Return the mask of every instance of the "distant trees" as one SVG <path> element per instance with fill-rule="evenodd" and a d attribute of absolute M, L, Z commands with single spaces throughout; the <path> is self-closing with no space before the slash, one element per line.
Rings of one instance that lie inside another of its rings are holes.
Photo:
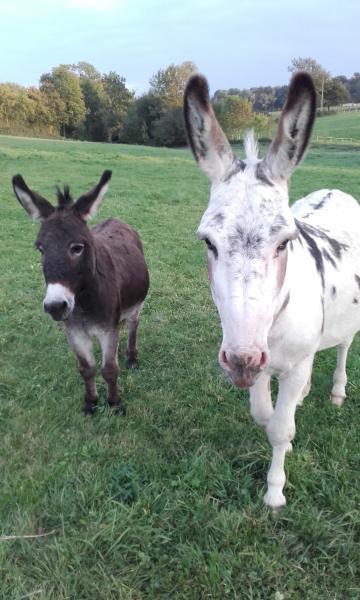
<path fill-rule="evenodd" d="M 72 135 L 82 124 L 85 118 L 86 108 L 78 77 L 65 65 L 61 65 L 52 69 L 51 73 L 43 74 L 40 79 L 40 89 L 44 94 L 54 98 L 55 96 L 61 101 L 58 105 L 62 109 L 59 115 L 59 120 L 63 135 Z"/>
<path fill-rule="evenodd" d="M 184 91 L 187 80 L 197 69 L 194 63 L 187 61 L 179 65 L 170 64 L 166 69 L 159 69 L 150 79 L 150 91 L 136 99 L 128 112 L 124 122 L 124 128 L 120 140 L 126 142 L 158 145 L 163 146 L 180 146 L 186 144 L 186 137 L 183 123 L 182 108 Z"/>
<path fill-rule="evenodd" d="M 127 86 L 125 78 L 115 71 L 102 74 L 89 62 L 81 61 L 75 64 L 62 64 L 41 75 L 39 87 L 25 87 L 12 83 L 0 83 L 0 132 L 12 133 L 24 135 L 62 136 L 88 140 L 172 146 L 183 146 L 186 142 L 182 111 L 183 93 L 187 80 L 197 69 L 193 62 L 186 61 L 178 65 L 172 64 L 155 72 L 149 82 L 149 91 L 137 98 Z M 220 123 L 230 139 L 235 141 L 243 137 L 244 131 L 252 127 L 259 137 L 269 137 L 271 125 L 269 113 L 281 109 L 286 99 L 287 85 L 254 87 L 249 89 L 231 88 L 227 90 L 217 90 L 212 99 L 214 110 Z M 340 75 L 334 78 L 312 58 L 297 58 L 291 60 L 290 71 L 305 70 L 312 74 L 318 93 L 318 104 L 328 108 L 347 102 L 360 102 L 360 73 L 356 72 L 350 78 Z"/>
<path fill-rule="evenodd" d="M 235 95 L 227 95 L 214 102 L 214 110 L 218 120 L 223 129 L 230 140 L 234 141 L 241 140 L 246 130 L 250 129 L 254 129 L 257 134 L 261 137 L 265 137 L 269 135 L 271 126 L 269 117 L 264 114 L 254 114 L 251 101 L 243 97 Z"/>
<path fill-rule="evenodd" d="M 322 111 L 324 106 L 330 107 L 331 106 L 336 106 L 349 100 L 349 94 L 346 88 L 338 78 L 332 78 L 330 73 L 326 70 L 314 59 L 310 57 L 306 58 L 293 58 L 291 64 L 288 68 L 289 72 L 304 71 L 310 73 L 313 79 L 317 94 L 320 111 Z"/>

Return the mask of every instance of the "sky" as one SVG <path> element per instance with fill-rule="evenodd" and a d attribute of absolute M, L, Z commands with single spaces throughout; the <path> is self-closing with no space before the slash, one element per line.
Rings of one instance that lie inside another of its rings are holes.
<path fill-rule="evenodd" d="M 38 85 L 40 75 L 58 65 L 86 61 L 91 63 L 102 73 L 113 70 L 126 78 L 127 85 L 140 94 L 148 90 L 150 77 L 159 69 L 191 59 L 209 80 L 211 92 L 232 87 L 245 88 L 264 85 L 283 85 L 289 81 L 288 67 L 293 57 L 312 57 L 334 76 L 339 74 L 350 76 L 356 71 L 360 71 L 360 0 L 167 0 L 0 0 L 0 82 L 10 81 L 25 85 Z"/>

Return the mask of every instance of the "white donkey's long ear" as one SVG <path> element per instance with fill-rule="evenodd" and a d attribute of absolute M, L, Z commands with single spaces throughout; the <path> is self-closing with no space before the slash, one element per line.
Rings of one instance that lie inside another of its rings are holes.
<path fill-rule="evenodd" d="M 81 196 L 76 202 L 73 207 L 73 210 L 84 220 L 94 217 L 101 204 L 108 187 L 112 174 L 111 170 L 105 170 L 96 186 L 92 188 L 89 192 Z"/>
<path fill-rule="evenodd" d="M 202 76 L 198 74 L 191 77 L 188 82 L 185 90 L 184 101 L 184 115 L 185 125 L 190 145 L 195 158 L 199 165 L 209 177 L 213 181 L 224 179 L 231 170 L 239 161 L 234 155 L 230 145 L 216 118 L 211 105 L 207 80 Z"/>
<path fill-rule="evenodd" d="M 312 78 L 309 74 L 302 72 L 298 72 L 292 79 L 289 88 L 286 104 L 281 114 L 277 131 L 269 150 L 264 160 L 264 167 L 270 171 L 271 176 L 275 179 L 285 179 L 289 178 L 292 172 L 301 160 L 308 145 L 315 117 L 316 109 L 316 93 Z"/>
<path fill-rule="evenodd" d="M 22 176 L 18 174 L 13 177 L 12 180 L 13 188 L 16 196 L 20 203 L 29 215 L 35 220 L 42 221 L 51 215 L 55 209 L 48 201 L 39 194 L 28 187 Z"/>

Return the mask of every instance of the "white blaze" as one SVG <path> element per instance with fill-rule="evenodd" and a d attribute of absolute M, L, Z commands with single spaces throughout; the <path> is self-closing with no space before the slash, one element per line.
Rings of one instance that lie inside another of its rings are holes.
<path fill-rule="evenodd" d="M 68 315 L 70 315 L 74 308 L 75 302 L 75 297 L 72 291 L 62 284 L 58 283 L 50 283 L 47 287 L 46 293 L 43 304 L 45 308 L 45 304 L 49 306 L 50 305 L 56 303 L 66 302 L 68 306 Z"/>

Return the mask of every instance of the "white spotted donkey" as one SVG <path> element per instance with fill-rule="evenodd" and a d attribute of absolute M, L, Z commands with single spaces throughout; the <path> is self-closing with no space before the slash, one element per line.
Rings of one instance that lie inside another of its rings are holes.
<path fill-rule="evenodd" d="M 259 159 L 253 135 L 249 135 L 245 144 L 246 160 L 236 158 L 213 113 L 206 79 L 197 74 L 189 80 L 185 93 L 184 112 L 187 133 L 194 156 L 211 181 L 210 200 L 199 227 L 198 236 L 208 245 L 208 267 L 212 296 L 220 316 L 223 335 L 218 361 L 236 386 L 250 388 L 251 415 L 265 428 L 274 453 L 267 479 L 268 485 L 264 500 L 274 510 L 286 504 L 283 490 L 285 483 L 284 460 L 295 434 L 295 409 L 309 391 L 314 354 L 319 350 L 336 346 L 338 351 L 331 395 L 332 402 L 339 406 L 343 403 L 347 379 L 345 370 L 347 353 L 354 335 L 360 328 L 360 207 L 354 198 L 338 190 L 321 190 L 310 194 L 289 207 L 288 192 L 290 175 L 302 158 L 308 144 L 316 111 L 316 96 L 311 76 L 298 72 L 291 81 L 286 104 L 282 112 L 276 134 L 264 159 Z M 271 404 L 270 376 L 278 378 L 279 389 L 275 407 Z"/>

